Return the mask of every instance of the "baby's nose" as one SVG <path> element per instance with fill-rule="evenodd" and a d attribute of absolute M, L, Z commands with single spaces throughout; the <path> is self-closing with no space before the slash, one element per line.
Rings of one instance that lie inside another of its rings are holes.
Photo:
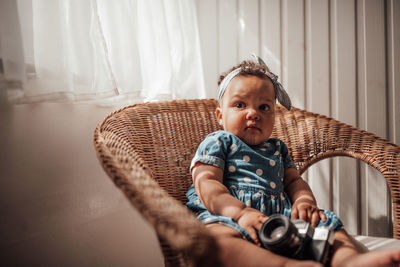
<path fill-rule="evenodd" d="M 254 108 L 249 108 L 248 112 L 247 113 L 246 119 L 251 120 L 258 120 L 259 118 L 259 116 L 257 110 L 253 109 Z"/>

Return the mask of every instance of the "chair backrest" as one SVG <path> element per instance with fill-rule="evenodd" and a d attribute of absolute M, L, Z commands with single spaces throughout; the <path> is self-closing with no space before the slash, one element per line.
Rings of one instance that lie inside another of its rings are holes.
<path fill-rule="evenodd" d="M 189 165 L 198 145 L 207 134 L 219 129 L 219 125 L 215 119 L 215 109 L 217 104 L 215 100 L 185 101 L 182 100 L 165 103 L 150 103 L 131 106 L 112 114 L 109 118 L 109 124 L 113 129 L 113 135 L 119 134 L 119 137 L 113 136 L 112 138 L 117 142 L 119 147 L 116 156 L 120 156 L 119 161 L 124 161 L 128 157 L 133 157 L 138 155 L 144 166 L 150 171 L 152 176 L 164 190 L 165 190 L 173 197 L 182 203 L 186 202 L 185 194 L 192 181 L 189 169 Z"/>
<path fill-rule="evenodd" d="M 178 101 L 147 103 L 130 106 L 109 115 L 98 128 L 106 145 L 117 162 L 123 164 L 132 160 L 137 161 L 147 170 L 163 189 L 182 203 L 186 202 L 185 192 L 192 183 L 189 168 L 190 162 L 199 144 L 206 135 L 220 128 L 215 117 L 216 100 L 176 100 Z M 321 115 L 294 108 L 290 111 L 285 110 L 282 106 L 277 105 L 275 127 L 272 135 L 281 139 L 288 145 L 290 155 L 299 168 L 301 174 L 310 166 L 321 159 L 336 156 L 347 156 L 362 160 L 377 169 L 384 175 L 391 191 L 394 218 L 393 227 L 393 236 L 400 238 L 400 148 L 372 134 Z"/>

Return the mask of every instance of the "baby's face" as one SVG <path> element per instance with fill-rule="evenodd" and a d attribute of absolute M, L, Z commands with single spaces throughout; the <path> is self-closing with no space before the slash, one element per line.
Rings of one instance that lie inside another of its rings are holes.
<path fill-rule="evenodd" d="M 218 121 L 224 130 L 228 131 L 234 134 L 248 145 L 258 145 L 270 137 L 274 126 L 275 118 L 275 93 L 273 84 L 268 78 L 264 79 L 251 75 L 238 75 L 231 81 L 226 90 L 216 111 Z"/>

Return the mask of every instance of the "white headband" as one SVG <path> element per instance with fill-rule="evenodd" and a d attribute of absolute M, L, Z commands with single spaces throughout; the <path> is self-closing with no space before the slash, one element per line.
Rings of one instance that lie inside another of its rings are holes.
<path fill-rule="evenodd" d="M 288 110 L 290 110 L 291 106 L 291 102 L 290 98 L 280 82 L 278 82 L 278 76 L 274 75 L 273 73 L 269 72 L 266 69 L 265 73 L 269 78 L 272 82 L 274 86 L 275 94 L 276 98 L 279 102 L 281 104 Z M 219 86 L 218 99 L 219 103 L 225 91 L 232 79 L 240 73 L 241 69 L 242 68 L 236 68 L 224 77 Z M 252 54 L 252 56 L 255 62 L 261 65 L 266 65 L 264 61 L 261 58 L 254 54 Z"/>

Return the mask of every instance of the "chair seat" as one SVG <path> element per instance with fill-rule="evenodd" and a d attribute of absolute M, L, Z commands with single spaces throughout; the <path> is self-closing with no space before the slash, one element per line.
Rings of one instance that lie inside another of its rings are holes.
<path fill-rule="evenodd" d="M 391 238 L 375 237 L 369 236 L 355 235 L 357 236 L 352 236 L 369 250 L 372 251 L 378 251 L 394 249 L 400 249 L 400 240 Z"/>

